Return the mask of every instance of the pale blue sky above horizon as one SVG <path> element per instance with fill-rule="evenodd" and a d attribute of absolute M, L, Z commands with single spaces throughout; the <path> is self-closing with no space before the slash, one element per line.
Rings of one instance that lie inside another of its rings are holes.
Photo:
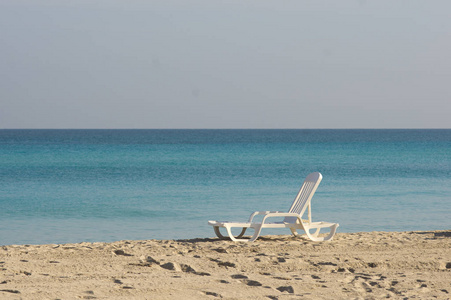
<path fill-rule="evenodd" d="M 0 8 L 0 129 L 15 128 L 451 128 L 451 1 L 315 1 L 256 1 L 172 0 L 160 1 L 78 0 L 1 0 Z"/>

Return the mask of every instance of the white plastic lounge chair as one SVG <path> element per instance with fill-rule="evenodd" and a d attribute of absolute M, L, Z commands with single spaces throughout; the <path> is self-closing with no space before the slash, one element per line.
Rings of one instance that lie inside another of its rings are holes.
<path fill-rule="evenodd" d="M 318 186 L 322 179 L 322 175 L 318 172 L 308 174 L 291 207 L 288 212 L 270 211 L 257 211 L 251 214 L 248 222 L 209 221 L 208 224 L 214 227 L 215 234 L 221 239 L 226 239 L 227 237 L 222 235 L 220 231 L 220 227 L 225 228 L 231 240 L 234 241 L 251 242 L 256 240 L 260 234 L 262 228 L 289 228 L 294 236 L 298 235 L 297 230 L 303 230 L 312 241 L 324 241 L 331 240 L 335 234 L 336 230 L 339 225 L 338 223 L 320 222 L 312 222 L 311 213 L 311 200 Z M 248 239 L 242 238 L 247 228 L 254 228 L 254 234 Z M 331 228 L 329 233 L 326 237 L 319 236 L 321 228 Z M 268 222 L 268 219 L 273 217 L 284 217 L 283 221 L 279 222 Z M 237 227 L 242 229 L 241 233 L 237 236 L 233 236 L 231 229 Z M 253 222 L 255 215 L 264 215 L 262 222 Z M 301 218 L 308 206 L 308 221 Z M 309 232 L 314 229 L 314 233 Z"/>

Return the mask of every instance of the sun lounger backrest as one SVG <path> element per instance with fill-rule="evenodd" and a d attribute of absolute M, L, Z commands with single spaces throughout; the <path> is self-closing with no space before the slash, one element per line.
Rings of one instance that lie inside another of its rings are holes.
<path fill-rule="evenodd" d="M 322 175 L 318 172 L 316 172 L 308 175 L 298 193 L 289 211 L 291 213 L 296 213 L 302 216 L 304 213 L 316 190 L 322 179 Z M 294 223 L 297 219 L 294 217 L 285 217 L 284 222 L 290 223 Z"/>

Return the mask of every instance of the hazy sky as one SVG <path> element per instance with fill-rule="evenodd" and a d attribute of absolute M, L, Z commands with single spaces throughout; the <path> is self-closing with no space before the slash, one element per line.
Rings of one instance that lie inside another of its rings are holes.
<path fill-rule="evenodd" d="M 47 0 L 0 0 L 0 128 L 451 128 L 451 1 L 380 1 L 257 0 L 253 1 L 127 0 Z"/>

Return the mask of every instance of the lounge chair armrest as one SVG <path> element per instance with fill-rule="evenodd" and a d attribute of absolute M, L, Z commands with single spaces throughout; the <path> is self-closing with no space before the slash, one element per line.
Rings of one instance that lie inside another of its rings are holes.
<path fill-rule="evenodd" d="M 299 214 L 295 213 L 277 212 L 272 212 L 265 215 L 262 221 L 262 225 L 264 224 L 266 219 L 268 218 L 275 217 L 294 217 L 298 218 L 300 222 L 302 222 L 301 217 Z"/>
<path fill-rule="evenodd" d="M 257 215 L 266 215 L 274 213 L 283 213 L 279 211 L 256 211 L 254 212 L 250 215 L 249 220 L 248 222 L 252 222 L 253 218 Z"/>

